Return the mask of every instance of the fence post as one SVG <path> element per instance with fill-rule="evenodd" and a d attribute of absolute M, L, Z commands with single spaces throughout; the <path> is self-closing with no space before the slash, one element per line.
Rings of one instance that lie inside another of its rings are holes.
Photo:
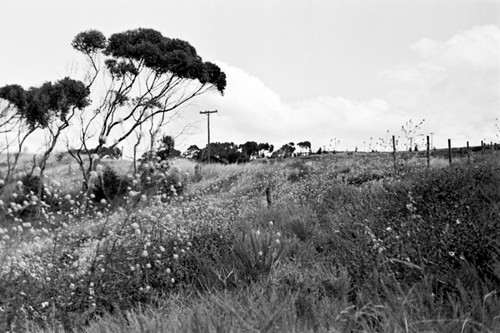
<path fill-rule="evenodd" d="M 481 141 L 481 154 L 484 155 L 484 143 L 485 142 Z"/>
<path fill-rule="evenodd" d="M 201 166 L 200 164 L 196 164 L 194 170 L 195 168 L 195 177 L 198 178 L 200 176 Z"/>
<path fill-rule="evenodd" d="M 467 155 L 468 163 L 470 163 L 470 152 L 469 141 L 467 141 Z"/>
<path fill-rule="evenodd" d="M 270 187 L 267 187 L 265 191 L 267 203 L 269 208 L 270 206 L 271 208 L 272 203 L 271 192 Z"/>
<path fill-rule="evenodd" d="M 393 134 L 392 138 L 393 148 L 393 158 L 394 168 L 394 172 L 397 173 L 396 156 L 396 150 L 395 137 Z"/>
<path fill-rule="evenodd" d="M 430 168 L 430 139 L 428 135 L 427 137 L 426 152 L 427 164 L 427 168 Z"/>
<path fill-rule="evenodd" d="M 451 146 L 451 139 L 448 139 L 448 151 L 449 163 L 450 167 L 452 165 L 452 161 Z"/>

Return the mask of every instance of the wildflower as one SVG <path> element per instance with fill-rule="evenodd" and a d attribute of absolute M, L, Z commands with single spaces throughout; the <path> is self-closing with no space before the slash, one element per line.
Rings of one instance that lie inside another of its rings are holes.
<path fill-rule="evenodd" d="M 167 274 L 170 274 L 171 273 L 171 269 L 169 268 L 167 268 L 166 271 Z"/>
<path fill-rule="evenodd" d="M 270 221 L 269 224 L 270 227 L 274 226 L 273 225 L 273 221 Z"/>
<path fill-rule="evenodd" d="M 138 223 L 135 222 L 131 224 L 131 227 L 134 229 L 139 229 L 139 227 L 140 227 Z"/>
<path fill-rule="evenodd" d="M 71 200 L 71 194 L 68 194 L 63 198 L 68 201 Z"/>
<path fill-rule="evenodd" d="M 258 254 L 259 256 L 263 256 L 263 252 L 261 251 L 259 251 Z"/>
<path fill-rule="evenodd" d="M 148 251 L 147 250 L 143 250 L 141 255 L 143 256 L 141 257 L 147 257 L 148 255 Z"/>
<path fill-rule="evenodd" d="M 104 205 L 105 203 L 106 205 L 106 199 L 101 199 L 100 203 Z"/>
<path fill-rule="evenodd" d="M 17 181 L 17 183 L 16 183 L 18 187 L 22 187 L 23 185 L 22 181 Z"/>
<path fill-rule="evenodd" d="M 161 252 L 165 252 L 165 248 L 162 246 L 159 247 L 159 248 Z"/>
<path fill-rule="evenodd" d="M 170 278 L 172 279 L 170 280 L 172 284 L 175 283 L 175 279 L 174 278 Z"/>
<path fill-rule="evenodd" d="M 49 302 L 42 302 L 41 304 L 42 308 L 46 308 L 49 304 Z"/>
<path fill-rule="evenodd" d="M 178 254 L 173 254 L 173 259 L 176 260 L 179 258 Z"/>
<path fill-rule="evenodd" d="M 151 264 L 149 263 L 147 263 L 146 266 L 146 268 L 150 269 L 151 268 Z"/>

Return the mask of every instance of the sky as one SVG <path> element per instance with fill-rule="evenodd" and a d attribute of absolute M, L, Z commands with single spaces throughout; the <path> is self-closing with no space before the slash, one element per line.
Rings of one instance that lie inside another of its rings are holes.
<path fill-rule="evenodd" d="M 410 129 L 425 120 L 417 132 L 423 136 L 432 134 L 434 146 L 445 147 L 449 138 L 454 146 L 464 146 L 467 140 L 474 146 L 482 140 L 500 142 L 499 118 L 500 114 L 500 1 L 486 0 L 254 0 L 146 0 L 142 1 L 116 0 L 3 0 L 0 15 L 0 86 L 16 83 L 28 88 L 71 75 L 82 65 L 82 58 L 71 46 L 72 39 L 80 32 L 91 29 L 101 30 L 106 36 L 139 27 L 156 29 L 167 37 L 184 39 L 192 44 L 203 60 L 217 63 L 227 75 L 227 86 L 224 97 L 213 91 L 202 95 L 181 111 L 182 117 L 168 126 L 165 131 L 175 136 L 178 148 L 184 149 L 193 144 L 203 147 L 207 140 L 206 118 L 198 111 L 218 109 L 211 117 L 211 141 L 243 143 L 247 141 L 268 142 L 278 146 L 288 142 L 311 141 L 314 150 L 323 147 L 347 150 L 375 148 L 374 143 L 391 135 L 402 136 L 401 127 L 411 120 Z M 33 150 L 39 140 L 33 139 L 27 143 Z"/>

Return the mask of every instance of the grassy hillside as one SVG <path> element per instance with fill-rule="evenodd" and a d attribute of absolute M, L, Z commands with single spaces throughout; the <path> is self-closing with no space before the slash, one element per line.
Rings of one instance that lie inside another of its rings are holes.
<path fill-rule="evenodd" d="M 338 154 L 276 161 L 262 160 L 240 165 L 204 165 L 197 173 L 193 162 L 180 159 L 171 161 L 170 167 L 154 165 L 137 175 L 130 174 L 130 163 L 111 162 L 116 173 L 101 168 L 95 180 L 96 190 L 80 193 L 77 170 L 70 164 L 53 164 L 47 173 L 46 187 L 39 199 L 28 192 L 30 184 L 13 184 L 0 206 L 0 330 L 39 332 L 72 331 L 99 332 L 500 332 L 500 263 L 499 259 L 500 221 L 500 161 L 496 154 L 471 163 L 455 163 L 451 168 L 436 158 L 428 170 L 425 161 L 409 156 L 399 160 L 396 173 L 389 154 Z"/>

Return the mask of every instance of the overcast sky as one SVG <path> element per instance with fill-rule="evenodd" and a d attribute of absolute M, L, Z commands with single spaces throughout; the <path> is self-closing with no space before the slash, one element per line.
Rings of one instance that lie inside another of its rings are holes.
<path fill-rule="evenodd" d="M 182 125 L 191 124 L 190 134 L 176 139 L 183 149 L 193 143 L 203 147 L 206 143 L 206 117 L 199 114 L 200 110 L 220 110 L 211 119 L 212 141 L 243 143 L 249 140 L 279 144 L 309 140 L 315 149 L 328 145 L 333 138 L 341 141 L 336 149 L 350 149 L 366 147 L 370 139 L 386 138 L 387 133 L 399 135 L 401 126 L 411 119 L 416 123 L 425 120 L 420 132 L 426 135 L 434 132 L 434 145 L 444 147 L 449 137 L 455 146 L 464 145 L 468 139 L 473 145 L 481 141 L 500 141 L 496 118 L 500 118 L 500 1 L 476 0 L 260 0 L 245 1 L 231 0 L 146 0 L 142 1 L 66 0 L 3 0 L 0 13 L 0 86 L 16 83 L 26 87 L 39 85 L 46 81 L 60 79 L 72 73 L 75 64 L 82 60 L 69 44 L 77 33 L 90 29 L 100 30 L 106 35 L 142 27 L 158 30 L 165 36 L 189 41 L 204 60 L 217 63 L 227 75 L 228 86 L 223 97 L 213 92 L 204 95 L 183 111 L 183 120 L 167 129 L 175 136 Z"/>

